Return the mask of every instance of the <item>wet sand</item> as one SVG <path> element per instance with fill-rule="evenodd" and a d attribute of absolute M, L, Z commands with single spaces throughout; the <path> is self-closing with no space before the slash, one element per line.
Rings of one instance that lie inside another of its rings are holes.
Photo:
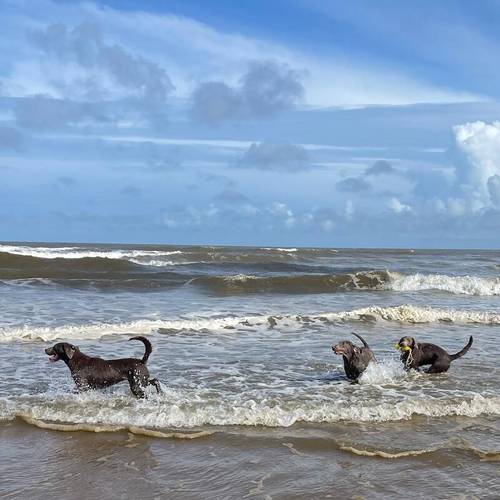
<path fill-rule="evenodd" d="M 219 430 L 213 434 L 195 439 L 157 438 L 138 435 L 126 431 L 110 432 L 64 432 L 40 429 L 19 420 L 0 423 L 1 452 L 0 463 L 3 478 L 0 485 L 0 496 L 5 499 L 22 498 L 40 499 L 143 498 L 196 499 L 255 498 L 401 498 L 408 495 L 414 498 L 498 498 L 500 454 L 482 452 L 472 445 L 475 428 L 489 426 L 498 437 L 497 424 L 493 420 L 457 418 L 454 432 L 441 434 L 440 445 L 420 448 L 417 454 L 415 445 L 426 439 L 407 439 L 407 434 L 425 427 L 425 419 L 390 426 L 394 445 L 381 454 L 376 445 L 378 441 L 387 442 L 388 425 L 360 425 L 332 426 L 318 434 L 318 429 L 310 426 L 295 426 L 288 430 L 259 428 Z M 434 424 L 436 434 L 440 433 L 439 425 Z M 365 452 L 376 456 L 358 455 Z"/>

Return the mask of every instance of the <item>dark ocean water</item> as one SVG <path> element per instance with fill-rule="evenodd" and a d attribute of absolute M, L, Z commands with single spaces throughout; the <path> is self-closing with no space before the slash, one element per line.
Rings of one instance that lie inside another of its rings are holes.
<path fill-rule="evenodd" d="M 109 425 L 168 433 L 209 431 L 213 435 L 178 451 L 184 472 L 205 470 L 192 453 L 222 453 L 212 466 L 225 473 L 211 479 L 214 497 L 246 495 L 257 488 L 250 496 L 302 496 L 314 491 L 317 498 L 329 496 L 332 486 L 325 464 L 354 463 L 338 481 L 346 495 L 354 480 L 356 468 L 362 464 L 365 484 L 357 492 L 363 496 L 401 496 L 422 473 L 448 484 L 443 499 L 464 493 L 486 498 L 496 486 L 496 460 L 500 458 L 498 336 L 500 329 L 500 251 L 459 251 L 243 248 L 159 246 L 4 244 L 0 245 L 0 361 L 3 367 L 0 388 L 0 421 L 10 429 L 24 429 L 21 418 L 35 424 L 97 426 L 104 431 Z M 59 340 L 69 341 L 91 354 L 107 357 L 141 356 L 142 346 L 127 342 L 128 336 L 148 335 L 154 346 L 149 369 L 163 383 L 164 393 L 139 402 L 131 398 L 126 384 L 81 395 L 74 393 L 68 370 L 62 363 L 49 365 L 42 349 Z M 460 350 L 472 334 L 475 342 L 467 356 L 453 363 L 449 373 L 436 376 L 405 372 L 392 345 L 405 334 L 441 345 L 451 353 Z M 331 352 L 331 345 L 349 337 L 352 330 L 366 337 L 380 362 L 370 367 L 357 385 L 344 380 L 342 361 Z M 226 458 L 237 449 L 255 458 L 255 476 L 248 464 L 233 476 L 234 491 L 226 492 L 229 466 Z M 284 449 L 289 456 L 323 472 L 297 480 L 300 466 L 282 462 Z M 389 475 L 411 468 L 406 482 L 392 482 Z M 269 464 L 259 470 L 257 458 L 266 456 Z M 188 487 L 179 498 L 197 497 Z M 7 442 L 13 444 L 16 438 L 6 427 Z M 169 460 L 158 451 L 157 461 L 165 465 Z M 32 439 L 46 439 L 31 431 Z M 433 496 L 431 486 L 422 495 Z M 14 477 L 19 471 L 8 469 Z"/>

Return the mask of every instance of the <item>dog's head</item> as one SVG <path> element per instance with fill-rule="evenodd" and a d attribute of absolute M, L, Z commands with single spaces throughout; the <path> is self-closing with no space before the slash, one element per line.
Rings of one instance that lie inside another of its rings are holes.
<path fill-rule="evenodd" d="M 410 337 L 402 337 L 396 345 L 395 343 L 395 348 L 403 353 L 413 350 L 416 345 L 414 338 Z"/>
<path fill-rule="evenodd" d="M 346 340 L 342 341 L 336 345 L 332 346 L 332 350 L 333 350 L 335 354 L 344 356 L 347 358 L 351 358 L 354 354 L 358 354 L 361 352 L 360 348 L 353 344 L 352 342 Z"/>
<path fill-rule="evenodd" d="M 57 343 L 53 346 L 45 349 L 45 353 L 49 356 L 49 361 L 54 362 L 61 360 L 67 362 L 72 359 L 74 355 L 78 348 L 70 343 L 63 342 L 61 343 Z"/>

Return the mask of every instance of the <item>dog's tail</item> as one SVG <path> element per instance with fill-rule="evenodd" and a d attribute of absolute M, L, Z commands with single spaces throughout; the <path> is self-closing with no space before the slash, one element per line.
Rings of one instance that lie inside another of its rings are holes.
<path fill-rule="evenodd" d="M 473 337 L 471 335 L 470 338 L 467 344 L 462 350 L 455 354 L 451 355 L 450 356 L 451 360 L 455 360 L 461 357 L 466 354 L 472 345 L 473 341 Z"/>
<path fill-rule="evenodd" d="M 369 346 L 365 340 L 358 334 L 354 332 L 351 332 L 351 334 L 353 334 L 355 336 L 363 343 L 364 347 L 370 348 L 369 347 Z"/>
<path fill-rule="evenodd" d="M 144 344 L 145 348 L 145 352 L 143 357 L 141 361 L 145 364 L 147 363 L 149 357 L 152 352 L 152 346 L 149 340 L 146 338 L 142 336 L 137 336 L 129 339 L 130 340 L 138 340 L 140 341 Z"/>

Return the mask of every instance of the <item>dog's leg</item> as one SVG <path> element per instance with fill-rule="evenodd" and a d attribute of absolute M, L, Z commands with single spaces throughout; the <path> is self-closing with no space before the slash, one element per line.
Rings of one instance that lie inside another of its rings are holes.
<path fill-rule="evenodd" d="M 148 384 L 154 386 L 158 394 L 159 394 L 162 392 L 161 387 L 159 381 L 155 378 L 153 379 L 149 379 Z"/>
<path fill-rule="evenodd" d="M 441 373 L 448 371 L 448 370 L 450 366 L 450 362 L 446 360 L 437 360 L 434 364 L 429 367 L 426 372 L 430 374 Z"/>
<path fill-rule="evenodd" d="M 147 384 L 144 379 L 138 376 L 132 372 L 128 372 L 128 379 L 131 391 L 135 397 L 141 399 L 145 398 L 145 394 L 144 389 Z"/>

